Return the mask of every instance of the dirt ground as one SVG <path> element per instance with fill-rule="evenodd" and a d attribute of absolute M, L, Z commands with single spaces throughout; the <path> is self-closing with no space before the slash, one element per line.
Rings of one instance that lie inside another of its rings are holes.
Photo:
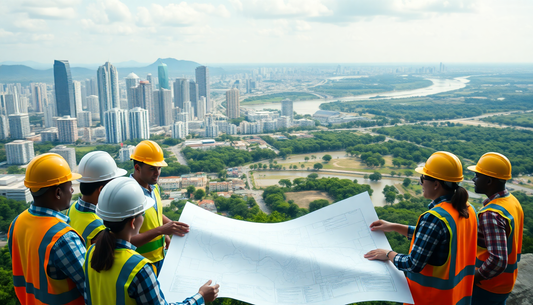
<path fill-rule="evenodd" d="M 300 192 L 289 192 L 285 193 L 287 200 L 294 200 L 295 204 L 297 204 L 300 208 L 304 208 L 308 209 L 311 202 L 318 199 L 327 199 L 330 203 L 333 201 L 331 197 L 326 193 L 328 192 L 314 191 L 302 191 Z"/>

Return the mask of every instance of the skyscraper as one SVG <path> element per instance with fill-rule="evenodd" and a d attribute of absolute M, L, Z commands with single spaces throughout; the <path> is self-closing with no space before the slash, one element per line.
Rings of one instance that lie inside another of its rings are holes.
<path fill-rule="evenodd" d="M 53 118 L 56 117 L 56 108 L 55 110 L 56 105 L 54 103 L 50 103 L 44 106 L 44 120 L 45 126 L 46 128 L 57 127 L 54 125 L 55 123 Z"/>
<path fill-rule="evenodd" d="M 54 60 L 54 82 L 55 90 L 56 108 L 58 116 L 63 116 L 67 115 L 72 117 L 76 117 L 76 108 L 74 88 L 71 75 L 70 66 L 68 60 Z"/>
<path fill-rule="evenodd" d="M 188 128 L 187 123 L 179 121 L 177 122 L 175 122 L 172 126 L 172 137 L 176 139 L 185 139 L 188 134 Z"/>
<path fill-rule="evenodd" d="M 227 117 L 231 119 L 238 118 L 240 117 L 240 109 L 239 94 L 239 90 L 235 88 L 232 88 L 226 92 L 226 113 Z"/>
<path fill-rule="evenodd" d="M 170 90 L 168 74 L 168 69 L 166 64 L 164 63 L 160 63 L 160 64 L 158 67 L 158 72 L 159 86 L 160 90 L 161 88 Z"/>
<path fill-rule="evenodd" d="M 285 99 L 280 103 L 282 103 L 281 116 L 286 116 L 290 117 L 291 121 L 294 119 L 293 102 L 293 101 L 289 99 Z"/>
<path fill-rule="evenodd" d="M 9 124 L 9 128 L 12 139 L 21 139 L 23 140 L 30 135 L 30 126 L 29 117 L 27 113 L 22 114 L 12 114 L 8 116 Z"/>
<path fill-rule="evenodd" d="M 209 72 L 208 67 L 204 66 L 200 66 L 195 69 L 196 75 L 196 81 L 198 85 L 198 95 L 199 97 L 204 96 L 206 99 L 206 112 L 208 113 L 212 112 L 211 106 L 210 93 L 210 89 Z"/>
<path fill-rule="evenodd" d="M 198 102 L 199 98 L 198 91 L 198 84 L 194 81 L 191 80 L 189 83 L 189 99 L 191 102 L 192 107 L 196 110 L 195 111 L 194 116 L 198 116 Z M 205 111 L 205 106 L 204 109 Z"/>
<path fill-rule="evenodd" d="M 0 114 L 0 140 L 4 140 L 8 138 L 9 136 L 9 127 L 8 118 L 4 115 Z"/>
<path fill-rule="evenodd" d="M 78 112 L 78 127 L 91 127 L 92 123 L 92 116 L 91 112 L 87 111 L 82 111 Z"/>
<path fill-rule="evenodd" d="M 139 78 L 136 74 L 132 72 L 125 79 L 127 96 L 128 104 L 128 109 L 130 109 L 134 108 L 134 89 L 133 88 L 137 87 L 139 83 Z"/>
<path fill-rule="evenodd" d="M 106 136 L 106 143 L 121 143 L 129 138 L 129 131 L 128 114 L 127 110 L 123 110 L 118 108 L 114 108 L 109 110 L 104 113 L 104 124 Z"/>
<path fill-rule="evenodd" d="M 30 86 L 32 96 L 32 100 L 33 110 L 36 112 L 44 112 L 44 109 L 45 101 L 47 97 L 47 91 L 46 84 L 42 83 L 32 83 Z"/>
<path fill-rule="evenodd" d="M 150 83 L 152 87 L 152 91 L 155 87 L 154 86 L 154 80 L 151 73 L 148 73 L 147 76 L 147 78 L 146 78 L 149 83 Z"/>
<path fill-rule="evenodd" d="M 8 164 L 21 165 L 29 163 L 34 157 L 34 146 L 32 141 L 22 140 L 16 140 L 5 145 L 7 161 Z"/>
<path fill-rule="evenodd" d="M 134 108 L 139 107 L 150 111 L 150 108 L 154 107 L 153 106 L 153 100 L 152 85 L 147 81 L 140 81 L 138 86 L 134 88 L 133 95 L 133 104 Z"/>
<path fill-rule="evenodd" d="M 100 115 L 100 109 L 98 103 L 98 96 L 94 95 L 91 95 L 86 98 L 87 102 L 87 109 L 92 115 L 92 119 L 99 120 L 101 120 Z"/>
<path fill-rule="evenodd" d="M 173 121 L 172 112 L 172 92 L 169 90 L 161 88 L 161 89 L 154 91 L 153 99 L 156 106 L 155 108 L 156 120 L 156 125 L 162 126 L 166 126 L 171 125 Z"/>
<path fill-rule="evenodd" d="M 149 122 L 148 111 L 144 109 L 139 107 L 135 107 L 129 111 L 130 137 L 132 139 L 149 139 L 150 136 L 149 131 Z"/>
<path fill-rule="evenodd" d="M 202 96 L 203 97 L 200 97 L 197 103 L 197 111 L 196 109 L 197 114 L 197 116 L 196 114 L 198 120 L 202 120 L 205 118 L 206 112 L 206 98 Z"/>
<path fill-rule="evenodd" d="M 120 101 L 118 79 L 118 74 L 117 70 L 113 65 L 107 62 L 105 64 L 99 67 L 97 72 L 98 88 L 98 92 L 100 112 L 100 118 L 103 118 L 103 113 L 113 108 L 120 108 Z"/>
<path fill-rule="evenodd" d="M 15 93 L 13 94 L 4 94 L 4 96 L 5 110 L 7 115 L 16 114 L 20 113 L 20 111 L 18 103 L 17 94 Z"/>
<path fill-rule="evenodd" d="M 82 106 L 81 86 L 81 82 L 77 81 L 73 81 L 74 91 L 75 103 L 76 117 L 79 112 L 83 111 Z"/>
<path fill-rule="evenodd" d="M 184 78 L 179 78 L 177 79 L 176 79 L 173 85 L 174 97 L 174 103 L 175 107 L 180 107 L 178 108 L 183 109 L 183 103 L 186 101 L 190 101 L 190 97 L 189 90 L 190 85 L 188 80 Z"/>
<path fill-rule="evenodd" d="M 69 116 L 64 116 L 57 119 L 58 139 L 60 143 L 75 143 L 78 137 L 77 120 L 76 118 L 72 118 Z"/>
<path fill-rule="evenodd" d="M 183 112 L 188 113 L 188 120 L 191 121 L 193 120 L 194 116 L 194 109 L 193 109 L 190 101 L 185 101 L 187 102 L 184 102 Z"/>
<path fill-rule="evenodd" d="M 49 152 L 58 154 L 62 156 L 66 161 L 71 169 L 71 171 L 75 169 L 77 165 L 76 160 L 76 156 L 75 149 L 71 147 L 69 147 L 62 145 L 58 145 L 50 150 Z"/>

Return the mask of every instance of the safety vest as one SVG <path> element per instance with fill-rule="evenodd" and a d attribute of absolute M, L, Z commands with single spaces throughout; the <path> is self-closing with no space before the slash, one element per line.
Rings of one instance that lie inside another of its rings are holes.
<path fill-rule="evenodd" d="M 92 245 L 92 241 L 96 236 L 101 231 L 105 230 L 105 226 L 103 223 L 102 219 L 92 212 L 82 212 L 78 202 L 76 201 L 69 209 L 67 215 L 70 219 L 70 226 L 76 230 L 81 235 L 84 240 L 86 244 L 86 248 L 88 248 Z"/>
<path fill-rule="evenodd" d="M 10 226 L 8 235 L 9 239 L 8 243 L 12 259 L 14 290 L 21 304 L 67 304 L 71 305 L 84 304 L 84 300 L 74 282 L 69 278 L 58 280 L 49 277 L 46 270 L 48 265 L 52 248 L 58 239 L 68 232 L 76 232 L 70 226 L 56 217 L 36 216 L 26 210 L 13 220 Z"/>
<path fill-rule="evenodd" d="M 87 252 L 84 267 L 84 271 L 86 279 L 85 291 L 87 300 L 85 300 L 87 305 L 111 304 L 124 305 L 137 305 L 136 300 L 130 297 L 128 293 L 128 289 L 134 277 L 145 265 L 151 262 L 132 249 L 122 248 L 116 248 L 114 251 L 114 261 L 112 267 L 108 270 L 102 270 L 98 272 L 93 269 L 90 264 L 95 249 L 95 245 L 91 245 Z"/>
<path fill-rule="evenodd" d="M 524 220 L 524 213 L 518 200 L 511 194 L 509 196 L 497 198 L 492 201 L 481 209 L 479 214 L 489 211 L 496 212 L 508 221 L 510 230 L 507 239 L 507 251 L 508 259 L 507 266 L 504 272 L 495 277 L 488 280 L 482 280 L 477 286 L 487 291 L 498 294 L 506 294 L 511 292 L 514 286 L 517 277 L 518 269 L 518 263 L 520 259 L 522 247 L 522 243 Z M 486 248 L 482 247 L 478 244 L 477 251 L 477 256 L 476 267 L 481 267 L 485 260 L 489 259 L 489 254 Z"/>
<path fill-rule="evenodd" d="M 444 264 L 440 266 L 426 264 L 420 273 L 407 272 L 407 279 L 415 304 L 470 304 L 472 293 L 474 280 L 476 255 L 474 246 L 477 242 L 477 220 L 475 212 L 472 206 L 468 205 L 469 218 L 460 218 L 458 211 L 454 209 L 451 203 L 447 202 L 442 202 L 427 212 L 435 216 L 443 222 L 446 226 L 450 235 L 448 258 Z M 416 229 L 411 241 L 410 252 L 412 249 L 417 231 Z"/>
<path fill-rule="evenodd" d="M 145 211 L 144 221 L 140 229 L 139 234 L 159 227 L 163 225 L 162 214 L 163 209 L 160 196 L 159 187 L 155 184 L 154 189 L 156 200 L 157 212 L 154 206 Z M 137 248 L 137 252 L 154 263 L 164 259 L 164 242 L 165 240 L 164 235 L 159 235 L 153 239 L 149 242 Z"/>

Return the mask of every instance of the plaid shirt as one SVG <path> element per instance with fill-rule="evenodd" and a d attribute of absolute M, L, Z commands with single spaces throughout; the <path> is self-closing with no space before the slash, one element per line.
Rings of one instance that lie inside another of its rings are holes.
<path fill-rule="evenodd" d="M 84 259 L 86 251 L 85 245 L 79 236 L 75 233 L 71 231 L 63 235 L 56 241 L 51 250 L 49 262 L 47 268 L 47 272 L 50 277 L 54 279 L 62 279 L 69 278 L 74 281 L 80 294 L 83 295 L 84 293 L 85 278 L 83 270 Z M 68 217 L 54 210 L 42 207 L 39 207 L 32 204 L 28 210 L 32 215 L 37 216 L 55 217 L 63 222 L 67 223 L 70 221 Z"/>
<path fill-rule="evenodd" d="M 445 223 L 430 213 L 425 213 L 420 219 L 417 225 L 417 231 L 412 249 L 408 255 L 402 254 L 396 255 L 393 261 L 394 265 L 400 270 L 409 272 L 418 273 L 424 268 L 427 263 L 434 265 L 441 265 L 445 263 L 448 256 L 450 235 Z M 431 202 L 428 207 L 430 209 L 442 202 L 450 200 L 450 197 L 442 196 Z M 415 226 L 408 226 L 408 239 L 412 239 L 415 231 Z"/>
<path fill-rule="evenodd" d="M 507 229 L 509 225 L 506 219 L 496 212 L 488 211 L 479 214 L 478 237 L 478 245 L 487 249 L 489 256 L 487 260 L 482 265 L 478 270 L 481 276 L 486 279 L 490 279 L 502 273 L 506 269 L 508 256 L 507 249 Z M 495 199 L 509 196 L 509 191 L 505 190 L 497 193 L 483 201 L 483 206 L 485 206 Z"/>
<path fill-rule="evenodd" d="M 136 300 L 137 304 L 162 304 L 166 305 L 168 304 L 165 299 L 163 293 L 160 289 L 159 283 L 155 274 L 150 264 L 146 264 L 134 277 L 128 289 L 128 295 L 132 298 Z M 197 293 L 191 297 L 186 299 L 182 302 L 178 303 L 171 303 L 169 304 L 182 305 L 197 305 L 204 304 L 204 300 L 201 294 Z M 116 248 L 125 248 L 135 250 L 135 246 L 125 240 L 117 239 Z"/>
<path fill-rule="evenodd" d="M 81 212 L 85 212 L 96 213 L 96 205 L 92 204 L 93 203 L 86 202 L 80 197 L 79 199 L 78 197 L 76 208 Z"/>

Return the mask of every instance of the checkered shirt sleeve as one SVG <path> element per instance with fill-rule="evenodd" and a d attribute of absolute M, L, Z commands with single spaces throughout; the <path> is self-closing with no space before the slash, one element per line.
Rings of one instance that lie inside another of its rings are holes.
<path fill-rule="evenodd" d="M 486 279 L 490 279 L 502 273 L 506 269 L 508 256 L 507 249 L 507 237 L 506 235 L 507 221 L 496 212 L 487 211 L 480 214 L 479 215 L 478 244 L 485 245 L 489 254 L 488 258 L 479 269 L 479 272 L 482 277 Z"/>
<path fill-rule="evenodd" d="M 65 276 L 73 280 L 81 294 L 84 295 L 85 281 L 85 277 L 83 269 L 83 265 L 85 261 L 86 248 L 79 236 L 71 231 L 65 234 L 58 239 L 52 248 L 50 255 L 50 262 L 48 266 L 48 273 L 51 278 L 56 279 L 64 279 Z"/>

